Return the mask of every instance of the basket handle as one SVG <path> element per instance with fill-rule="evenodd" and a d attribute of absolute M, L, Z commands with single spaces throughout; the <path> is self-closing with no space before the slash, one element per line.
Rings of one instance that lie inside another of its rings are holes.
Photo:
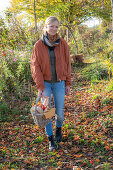
<path fill-rule="evenodd" d="M 36 113 L 38 101 L 40 100 L 41 96 L 39 96 L 36 100 L 35 111 Z"/>

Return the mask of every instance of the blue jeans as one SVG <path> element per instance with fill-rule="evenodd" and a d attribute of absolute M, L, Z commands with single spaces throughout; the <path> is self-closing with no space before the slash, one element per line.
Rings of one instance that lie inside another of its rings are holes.
<path fill-rule="evenodd" d="M 44 96 L 48 96 L 49 98 L 49 104 L 51 107 L 51 93 L 53 93 L 54 103 L 56 109 L 55 116 L 55 122 L 57 127 L 61 127 L 63 123 L 64 117 L 63 109 L 64 109 L 65 92 L 65 81 L 58 82 L 54 83 L 50 83 L 45 81 L 44 84 L 45 84 L 44 95 Z M 45 127 L 46 133 L 48 137 L 52 135 L 53 135 L 52 121 L 50 119 L 50 123 Z"/>

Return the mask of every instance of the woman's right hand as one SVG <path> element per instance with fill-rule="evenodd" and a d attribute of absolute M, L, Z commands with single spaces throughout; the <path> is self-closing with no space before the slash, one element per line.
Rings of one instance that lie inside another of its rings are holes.
<path fill-rule="evenodd" d="M 43 90 L 38 90 L 38 95 L 39 97 L 43 96 Z"/>

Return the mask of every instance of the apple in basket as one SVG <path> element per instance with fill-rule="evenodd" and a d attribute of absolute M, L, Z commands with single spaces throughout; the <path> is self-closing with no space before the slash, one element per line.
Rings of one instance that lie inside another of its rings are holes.
<path fill-rule="evenodd" d="M 42 97 L 41 100 L 41 102 L 37 104 L 37 110 L 40 114 L 41 113 L 45 112 L 49 110 L 49 98 L 47 97 Z"/>
<path fill-rule="evenodd" d="M 37 106 L 37 111 L 40 113 L 42 113 L 46 111 L 47 109 L 43 104 L 39 104 L 41 105 Z"/>
<path fill-rule="evenodd" d="M 40 106 L 43 110 L 43 112 L 46 108 L 46 105 L 45 107 L 42 103 Z"/>

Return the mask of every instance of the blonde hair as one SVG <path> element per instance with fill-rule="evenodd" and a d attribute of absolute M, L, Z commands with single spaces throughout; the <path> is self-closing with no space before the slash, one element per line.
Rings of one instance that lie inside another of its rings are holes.
<path fill-rule="evenodd" d="M 53 16 L 51 16 L 47 18 L 45 22 L 44 28 L 44 32 L 46 32 L 46 25 L 49 25 L 54 22 L 57 21 L 59 25 L 59 19 L 58 21 L 57 17 Z"/>
<path fill-rule="evenodd" d="M 54 16 L 51 16 L 47 18 L 45 22 L 45 25 L 49 25 L 54 22 L 57 21 L 59 24 L 59 20 Z"/>

